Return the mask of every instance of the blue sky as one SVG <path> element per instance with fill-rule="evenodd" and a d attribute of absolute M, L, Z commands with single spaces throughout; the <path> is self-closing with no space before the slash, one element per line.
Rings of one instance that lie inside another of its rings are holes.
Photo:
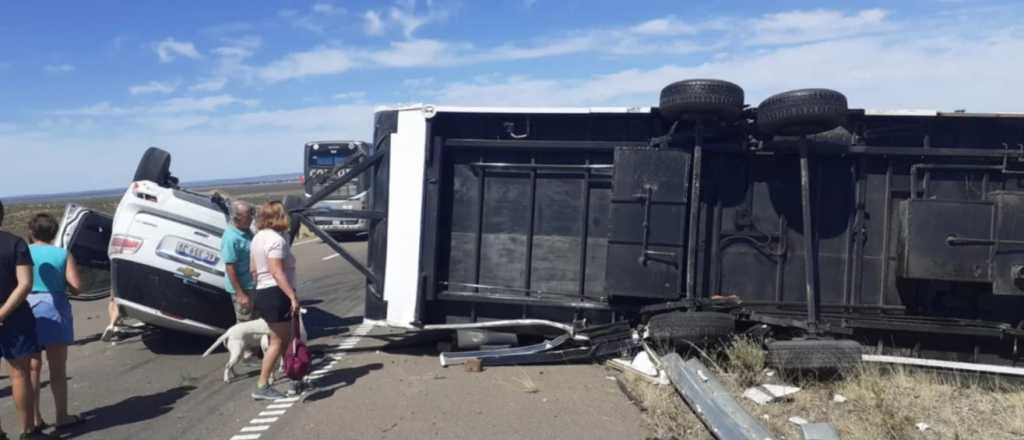
<path fill-rule="evenodd" d="M 301 146 L 305 140 L 324 138 L 369 139 L 373 111 L 381 106 L 424 102 L 436 104 L 545 106 L 655 105 L 659 89 L 673 80 L 695 77 L 725 78 L 744 86 L 750 105 L 771 94 L 801 87 L 829 87 L 845 92 L 854 107 L 1024 112 L 1024 28 L 1015 22 L 1024 7 L 1013 2 L 965 1 L 855 2 L 717 2 L 713 5 L 653 0 L 642 2 L 523 0 L 495 2 L 401 0 L 385 2 L 327 1 L 273 3 L 244 1 L 191 2 L 2 2 L 0 11 L 0 108 L 0 196 L 122 187 L 127 183 L 144 148 L 151 145 L 163 146 L 174 154 L 173 171 L 186 181 L 301 171 Z"/>

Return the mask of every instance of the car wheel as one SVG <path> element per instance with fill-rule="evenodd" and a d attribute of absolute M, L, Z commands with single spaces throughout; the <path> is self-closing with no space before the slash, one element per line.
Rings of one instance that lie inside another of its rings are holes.
<path fill-rule="evenodd" d="M 689 79 L 670 84 L 662 89 L 660 96 L 660 111 L 665 118 L 671 121 L 682 119 L 716 119 L 727 122 L 737 119 L 743 111 L 744 91 L 737 85 L 727 81 L 708 79 Z"/>
<path fill-rule="evenodd" d="M 732 314 L 715 312 L 677 312 L 664 313 L 652 316 L 647 323 L 648 337 L 659 343 L 682 344 L 690 343 L 698 345 L 703 345 L 719 341 L 732 335 L 735 329 L 735 319 Z"/>
<path fill-rule="evenodd" d="M 845 120 L 848 109 L 846 97 L 837 91 L 826 89 L 800 89 L 777 94 L 765 99 L 757 109 L 757 124 L 760 131 L 768 135 L 801 136 L 825 132 L 840 126 Z"/>
<path fill-rule="evenodd" d="M 767 351 L 766 360 L 768 365 L 781 370 L 811 370 L 830 369 L 845 370 L 857 365 L 861 360 L 862 348 L 856 341 L 848 340 L 840 340 L 822 339 L 820 340 L 790 340 L 770 342 L 766 347 Z"/>
<path fill-rule="evenodd" d="M 138 165 L 133 181 L 151 181 L 163 187 L 169 186 L 170 182 L 170 168 L 171 156 L 167 151 L 154 147 L 150 147 L 144 153 Z"/>

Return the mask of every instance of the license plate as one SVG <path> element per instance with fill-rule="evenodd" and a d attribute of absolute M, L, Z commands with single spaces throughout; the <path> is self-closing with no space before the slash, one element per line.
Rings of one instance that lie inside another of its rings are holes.
<path fill-rule="evenodd" d="M 174 250 L 177 255 L 195 260 L 207 264 L 211 266 L 215 266 L 219 260 L 219 256 L 216 252 L 182 241 L 178 241 L 175 245 L 175 249 Z"/>

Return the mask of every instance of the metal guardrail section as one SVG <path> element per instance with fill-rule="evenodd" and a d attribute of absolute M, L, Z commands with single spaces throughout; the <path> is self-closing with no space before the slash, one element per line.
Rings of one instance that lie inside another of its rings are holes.
<path fill-rule="evenodd" d="M 680 394 L 693 411 L 716 438 L 722 440 L 774 440 L 774 436 L 738 404 L 703 364 L 698 359 L 683 360 L 676 352 L 660 358 L 661 363 L 669 378 Z"/>

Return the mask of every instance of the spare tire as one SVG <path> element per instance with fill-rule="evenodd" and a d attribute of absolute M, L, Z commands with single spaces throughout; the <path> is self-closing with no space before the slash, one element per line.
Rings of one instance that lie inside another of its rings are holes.
<path fill-rule="evenodd" d="M 166 188 L 170 182 L 170 168 L 171 156 L 167 151 L 154 147 L 150 147 L 145 152 L 137 167 L 133 181 L 151 181 Z"/>
<path fill-rule="evenodd" d="M 843 370 L 857 365 L 861 360 L 862 350 L 860 345 L 856 341 L 848 340 L 839 340 L 824 339 L 820 340 L 791 340 L 770 342 L 766 347 L 767 351 L 766 361 L 768 365 L 781 370 L 809 370 L 832 369 Z"/>
<path fill-rule="evenodd" d="M 681 119 L 716 119 L 728 122 L 737 119 L 743 111 L 744 93 L 741 87 L 731 82 L 711 79 L 690 79 L 676 82 L 664 87 L 660 94 L 660 110 L 663 116 L 672 122 Z"/>
<path fill-rule="evenodd" d="M 656 342 L 665 343 L 690 343 L 702 345 L 721 340 L 732 335 L 735 330 L 735 319 L 732 314 L 716 312 L 681 312 L 677 311 L 664 313 L 652 316 L 647 322 L 648 336 Z"/>
<path fill-rule="evenodd" d="M 826 89 L 800 89 L 777 94 L 765 99 L 758 108 L 757 117 L 757 124 L 760 131 L 770 135 L 799 136 L 819 133 L 831 130 L 841 125 L 845 120 L 848 109 L 846 97 L 837 91 Z"/>

